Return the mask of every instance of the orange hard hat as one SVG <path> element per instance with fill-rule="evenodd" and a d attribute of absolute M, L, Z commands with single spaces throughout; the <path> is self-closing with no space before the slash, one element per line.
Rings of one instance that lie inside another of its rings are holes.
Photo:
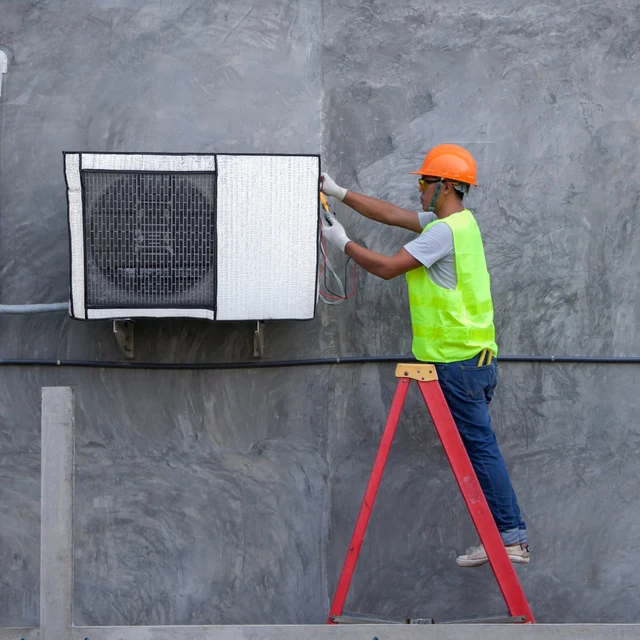
<path fill-rule="evenodd" d="M 476 164 L 471 154 L 465 149 L 457 145 L 451 144 L 441 144 L 431 149 L 427 154 L 420 170 L 410 174 L 432 176 L 477 186 L 476 177 Z"/>

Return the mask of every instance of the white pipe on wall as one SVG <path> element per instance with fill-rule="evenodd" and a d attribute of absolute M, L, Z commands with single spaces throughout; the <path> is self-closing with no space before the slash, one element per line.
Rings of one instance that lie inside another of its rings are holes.
<path fill-rule="evenodd" d="M 2 90 L 2 76 L 7 72 L 8 64 L 8 59 L 6 53 L 0 49 L 0 97 Z"/>

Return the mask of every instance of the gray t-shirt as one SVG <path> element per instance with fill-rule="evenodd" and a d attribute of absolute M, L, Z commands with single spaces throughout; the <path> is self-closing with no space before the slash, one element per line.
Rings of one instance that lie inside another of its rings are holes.
<path fill-rule="evenodd" d="M 453 239 L 453 234 L 448 224 L 443 223 L 433 225 L 429 230 L 423 233 L 417 238 L 405 245 L 405 249 L 425 266 L 428 275 L 433 283 L 443 288 L 455 289 L 457 285 L 457 278 Z M 420 225 L 423 229 L 437 218 L 434 212 L 418 212 Z"/>

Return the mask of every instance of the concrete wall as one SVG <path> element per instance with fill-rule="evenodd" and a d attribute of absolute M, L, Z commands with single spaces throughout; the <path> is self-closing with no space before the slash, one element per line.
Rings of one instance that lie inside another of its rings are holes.
<path fill-rule="evenodd" d="M 202 0 L 0 1 L 0 45 L 11 57 L 0 104 L 0 303 L 65 301 L 68 290 L 68 248 L 61 150 L 323 153 L 323 165 L 342 185 L 416 209 L 415 171 L 428 147 L 442 141 L 463 143 L 478 159 L 481 187 L 468 199 L 484 231 L 502 354 L 639 355 L 638 188 L 640 21 L 635 0 L 585 4 L 504 0 L 436 3 L 338 0 Z M 0 626 L 39 624 L 39 388 L 48 385 L 74 385 L 77 404 L 75 622 L 95 625 L 319 623 L 324 622 L 395 385 L 392 365 L 342 365 L 337 367 L 240 371 L 139 371 L 3 367 L 0 389 Z M 551 365 L 503 363 L 492 416 L 530 531 L 534 561 L 517 571 L 539 622 L 640 622 L 640 565 L 633 545 L 640 527 L 640 438 L 636 365 Z M 434 432 L 416 393 L 410 394 L 346 608 L 390 615 L 438 616 L 499 612 L 505 607 L 489 568 L 457 570 L 453 558 L 476 538 Z M 410 334 L 404 281 L 383 282 L 359 271 L 357 297 L 340 308 L 320 308 L 314 322 L 268 324 L 267 356 L 276 359 L 409 353 Z M 82 323 L 56 315 L 0 317 L 1 358 L 120 360 L 110 323 Z M 205 362 L 251 359 L 253 327 L 248 323 L 220 325 L 194 321 L 136 322 L 136 361 Z M 383 228 L 338 207 L 351 237 L 377 251 L 393 253 L 412 235 Z"/>

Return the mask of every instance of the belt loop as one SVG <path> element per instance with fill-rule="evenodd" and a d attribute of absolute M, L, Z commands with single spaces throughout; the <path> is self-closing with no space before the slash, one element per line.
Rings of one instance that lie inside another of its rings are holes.
<path fill-rule="evenodd" d="M 477 365 L 479 367 L 483 366 L 484 360 L 487 353 L 487 349 L 485 348 L 480 352 L 480 356 Z"/>

